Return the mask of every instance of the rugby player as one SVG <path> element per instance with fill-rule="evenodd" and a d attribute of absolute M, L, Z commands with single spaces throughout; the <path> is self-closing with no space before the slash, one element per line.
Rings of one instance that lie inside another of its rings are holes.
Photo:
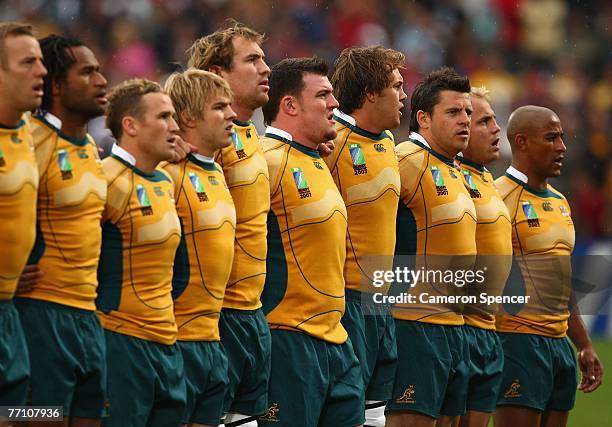
<path fill-rule="evenodd" d="M 575 400 L 576 388 L 588 393 L 594 391 L 602 382 L 603 368 L 571 296 L 571 255 L 575 241 L 575 229 L 571 218 L 570 207 L 565 197 L 548 183 L 548 179 L 560 176 L 566 150 L 563 129 L 558 115 L 548 108 L 530 105 L 518 108 L 510 115 L 507 132 L 512 151 L 512 163 L 505 175 L 494 181 L 508 209 L 512 223 L 512 240 L 514 255 L 521 273 L 516 280 L 509 280 L 506 292 L 530 295 L 533 302 L 518 309 L 510 309 L 498 318 L 497 325 L 505 356 L 502 382 L 495 419 L 497 426 L 565 426 Z M 582 377 L 579 385 L 577 379 L 577 366 L 570 339 L 575 346 Z"/>
<path fill-rule="evenodd" d="M 25 405 L 27 396 L 30 372 L 30 366 L 27 347 L 18 313 L 13 304 L 13 299 L 19 279 L 35 241 L 36 227 L 36 200 L 39 177 L 34 156 L 31 136 L 25 112 L 41 106 L 43 94 L 43 79 L 47 72 L 44 65 L 41 50 L 30 25 L 12 22 L 0 23 L 0 214 L 3 218 L 0 222 L 0 323 L 0 405 Z"/>
<path fill-rule="evenodd" d="M 360 364 L 365 387 L 366 409 L 366 425 L 381 427 L 385 425 L 384 408 L 386 401 L 391 398 L 397 362 L 397 351 L 393 318 L 384 308 L 373 305 L 370 294 L 377 288 L 372 287 L 372 270 L 388 270 L 392 269 L 395 244 L 395 221 L 399 197 L 400 181 L 393 137 L 389 130 L 399 126 L 404 101 L 407 97 L 403 89 L 403 79 L 399 70 L 405 60 L 402 53 L 381 46 L 345 49 L 336 61 L 331 81 L 339 106 L 334 115 L 338 134 L 334 142 L 336 148 L 325 160 L 345 202 L 348 216 L 347 249 L 344 276 L 346 284 L 346 310 L 341 322 L 347 331 Z"/>
<path fill-rule="evenodd" d="M 32 361 L 31 404 L 61 406 L 67 423 L 74 425 L 99 425 L 104 411 L 106 392 L 106 353 L 103 331 L 95 311 L 95 300 L 97 293 L 97 271 L 101 241 L 100 221 L 106 200 L 106 182 L 95 142 L 87 132 L 88 121 L 105 113 L 107 81 L 100 72 L 100 65 L 91 50 L 75 39 L 52 35 L 39 40 L 48 74 L 45 79 L 42 105 L 32 117 L 31 128 L 40 177 L 37 212 L 37 239 L 20 285 L 18 305 Z M 31 277 L 36 270 L 44 272 L 39 278 Z"/>
<path fill-rule="evenodd" d="M 409 140 L 396 146 L 401 182 L 400 202 L 398 207 L 395 254 L 399 256 L 419 256 L 418 264 L 424 263 L 428 269 L 447 270 L 459 266 L 471 269 L 476 252 L 476 219 L 475 208 L 455 162 L 455 155 L 466 148 L 469 137 L 471 108 L 469 79 L 460 76 L 452 69 L 445 67 L 429 73 L 416 87 L 411 97 L 410 135 Z M 439 416 L 438 425 L 448 425 L 465 412 L 468 352 L 462 327 L 464 323 L 460 305 L 440 303 L 409 303 L 394 306 L 393 313 L 396 323 L 396 333 L 398 352 L 398 367 L 392 398 L 386 405 L 387 426 L 434 426 Z M 410 291 L 418 293 L 460 294 L 462 289 L 451 284 L 435 284 L 418 282 Z"/>
<path fill-rule="evenodd" d="M 235 205 L 237 221 L 233 267 L 226 288 L 219 324 L 221 341 L 227 353 L 229 382 L 225 410 L 228 414 L 224 422 L 240 422 L 247 427 L 256 425 L 256 418 L 267 410 L 267 393 L 269 380 L 271 343 L 269 330 L 261 306 L 260 298 L 266 278 L 266 219 L 270 206 L 270 199 L 268 171 L 255 126 L 250 121 L 254 111 L 268 101 L 268 77 L 270 72 L 262 49 L 263 35 L 241 24 L 234 23 L 228 27 L 195 41 L 188 51 L 188 66 L 216 73 L 227 81 L 233 93 L 232 108 L 237 114 L 233 128 L 232 145 L 221 149 L 216 156 L 216 160 L 221 166 Z"/>
<path fill-rule="evenodd" d="M 173 290 L 174 310 L 178 328 L 178 345 L 183 356 L 187 391 L 187 407 L 183 423 L 195 426 L 217 426 L 221 420 L 228 381 L 227 370 L 227 358 L 220 342 L 218 323 L 226 285 L 231 271 L 234 252 L 236 217 L 234 205 L 221 168 L 214 160 L 216 151 L 231 145 L 232 121 L 236 116 L 230 106 L 232 95 L 227 82 L 213 73 L 191 68 L 186 71 L 172 74 L 165 83 L 165 90 L 172 99 L 180 129 L 179 134 L 185 142 L 196 147 L 197 151 L 178 164 L 168 164 L 163 166 L 175 183 L 174 191 L 182 232 L 182 238 L 174 262 Z"/>
<path fill-rule="evenodd" d="M 132 79 L 117 85 L 108 96 L 106 124 L 118 142 L 112 147 L 111 155 L 102 162 L 108 185 L 108 196 L 102 217 L 102 248 L 98 272 L 99 292 L 96 304 L 105 334 L 107 350 L 109 416 L 105 420 L 105 426 L 178 426 L 184 421 L 186 394 L 182 355 L 176 343 L 177 329 L 173 308 L 172 294 L 173 260 L 182 235 L 175 205 L 174 184 L 168 174 L 157 166 L 162 161 L 172 159 L 175 154 L 178 126 L 173 117 L 175 112 L 170 99 L 157 83 L 142 79 Z"/>
<path fill-rule="evenodd" d="M 272 366 L 269 395 L 270 409 L 259 420 L 260 425 L 313 427 L 318 426 L 351 427 L 364 423 L 364 394 L 361 370 L 346 331 L 341 322 L 345 307 L 343 271 L 346 255 L 347 214 L 344 202 L 325 163 L 317 150 L 318 146 L 337 137 L 332 112 L 338 105 L 327 77 L 328 65 L 319 58 L 285 59 L 274 66 L 270 78 L 270 101 L 263 107 L 264 119 L 268 125 L 264 144 L 270 179 L 271 210 L 268 216 L 268 273 L 262 299 L 272 335 Z"/>
<path fill-rule="evenodd" d="M 476 209 L 477 220 L 476 236 L 477 254 L 476 271 L 483 271 L 485 275 L 484 284 L 467 286 L 467 294 L 477 296 L 483 293 L 490 297 L 501 296 L 505 283 L 510 271 L 512 254 L 511 227 L 508 212 L 494 185 L 494 178 L 485 166 L 499 158 L 500 127 L 497 123 L 495 114 L 489 102 L 489 91 L 482 87 L 472 87 L 470 96 L 473 110 L 471 118 L 469 144 L 457 158 L 461 166 L 461 173 Z M 463 313 L 465 323 L 464 332 L 469 350 L 469 383 L 466 406 L 467 413 L 461 418 L 461 427 L 486 427 L 492 414 L 495 410 L 503 366 L 503 351 L 495 329 L 496 304 L 477 304 L 465 305 Z"/>

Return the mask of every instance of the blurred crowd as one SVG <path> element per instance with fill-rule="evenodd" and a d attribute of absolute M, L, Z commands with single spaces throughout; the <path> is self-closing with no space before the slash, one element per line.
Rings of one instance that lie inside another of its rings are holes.
<path fill-rule="evenodd" d="M 552 183 L 570 198 L 579 243 L 612 238 L 612 27 L 612 2 L 606 0 L 306 0 L 0 0 L 0 20 L 24 20 L 34 24 L 40 37 L 50 33 L 61 33 L 79 38 L 95 52 L 111 85 L 127 78 L 137 76 L 160 80 L 185 64 L 185 51 L 195 39 L 213 31 L 230 16 L 266 34 L 265 48 L 269 65 L 285 57 L 319 55 L 333 62 L 340 51 L 347 46 L 381 44 L 405 52 L 407 59 L 404 75 L 408 95 L 423 73 L 446 64 L 469 76 L 473 86 L 486 85 L 492 92 L 492 101 L 504 133 L 508 115 L 516 106 L 532 103 L 549 107 L 558 113 L 562 121 L 568 150 L 563 175 Z M 494 175 L 502 173 L 509 161 L 510 150 L 504 134 L 505 156 L 493 167 Z M 92 125 L 92 132 L 103 142 L 106 137 L 101 122 Z M 407 121 L 394 133 L 399 141 L 408 136 Z"/>

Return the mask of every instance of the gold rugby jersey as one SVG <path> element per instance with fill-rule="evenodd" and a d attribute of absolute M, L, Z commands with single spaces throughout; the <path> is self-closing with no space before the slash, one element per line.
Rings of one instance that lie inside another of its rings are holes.
<path fill-rule="evenodd" d="M 174 301 L 174 311 L 178 329 L 178 340 L 191 341 L 220 341 L 218 323 L 226 286 L 232 266 L 234 251 L 236 216 L 232 198 L 227 188 L 221 167 L 215 163 L 191 155 L 180 164 L 167 164 L 162 167 L 168 172 L 175 184 L 175 192 L 176 204 L 182 230 L 182 238 L 175 257 L 172 290 Z"/>
<path fill-rule="evenodd" d="M 95 310 L 95 300 L 97 293 L 97 272 L 101 242 L 101 220 L 107 193 L 106 181 L 96 145 L 92 137 L 88 135 L 81 139 L 71 138 L 61 132 L 61 121 L 48 113 L 45 117 L 35 115 L 30 123 L 40 177 L 38 197 L 36 243 L 27 264 L 38 264 L 44 274 L 33 290 L 19 296 L 52 302 L 91 311 Z"/>
<path fill-rule="evenodd" d="M 36 205 L 39 176 L 33 150 L 32 138 L 26 116 L 23 116 L 17 126 L 13 127 L 0 126 L 0 300 L 10 300 L 14 295 L 19 277 L 26 264 L 29 255 L 35 241 L 36 229 Z"/>
<path fill-rule="evenodd" d="M 173 261 L 180 241 L 180 225 L 174 202 L 174 185 L 167 173 L 158 167 L 151 175 L 134 167 L 129 154 L 117 146 L 113 146 L 112 155 L 102 161 L 108 184 L 108 196 L 102 220 L 102 248 L 98 274 L 99 282 L 99 294 L 96 304 L 103 327 L 112 331 L 168 345 L 176 342 L 177 328 L 174 316 L 172 294 Z"/>
<path fill-rule="evenodd" d="M 494 182 L 508 209 L 512 224 L 512 241 L 515 261 L 520 269 L 520 277 L 511 275 L 507 285 L 508 293 L 528 296 L 530 301 L 511 315 L 512 309 L 500 315 L 497 320 L 497 330 L 503 332 L 531 333 L 553 337 L 562 337 L 566 335 L 569 312 L 569 301 L 571 293 L 571 255 L 575 242 L 575 231 L 568 203 L 564 196 L 549 185 L 545 190 L 534 189 L 528 185 L 526 176 L 511 166 L 505 174 Z"/>
<path fill-rule="evenodd" d="M 495 186 L 493 177 L 486 167 L 461 156 L 456 158 L 460 164 L 464 182 L 474 203 L 477 217 L 476 238 L 477 252 L 476 263 L 473 269 L 484 271 L 485 283 L 467 285 L 467 294 L 476 297 L 477 303 L 472 303 L 464 307 L 463 315 L 465 324 L 484 329 L 495 330 L 495 314 L 497 310 L 497 304 L 486 305 L 480 302 L 479 295 L 484 292 L 487 296 L 501 296 L 509 274 L 512 262 L 512 251 L 511 226 L 508 211 Z"/>
<path fill-rule="evenodd" d="M 334 117 L 338 134 L 335 140 L 335 148 L 329 156 L 324 159 L 345 202 L 348 218 L 348 228 L 346 241 L 347 253 L 344 274 L 347 289 L 373 292 L 376 288 L 372 287 L 372 276 L 374 270 L 388 270 L 392 269 L 395 244 L 395 222 L 399 198 L 400 180 L 393 135 L 388 130 L 377 135 L 357 127 L 354 118 L 336 109 Z"/>
<path fill-rule="evenodd" d="M 261 307 L 260 296 L 265 282 L 266 270 L 266 220 L 270 205 L 269 181 L 267 165 L 255 126 L 250 122 L 242 122 L 235 120 L 233 128 L 232 145 L 221 150 L 216 159 L 223 169 L 226 181 L 233 199 L 236 211 L 236 235 L 233 265 L 224 298 L 223 307 L 244 310 L 253 310 Z"/>
<path fill-rule="evenodd" d="M 347 333 L 340 322 L 345 308 L 343 271 L 346 254 L 347 215 L 344 202 L 325 163 L 316 151 L 293 141 L 291 135 L 279 129 L 268 127 L 263 144 L 270 178 L 271 209 L 268 216 L 268 244 L 267 277 L 262 298 L 263 306 L 270 328 L 299 331 L 328 342 L 338 344 L 346 342 Z"/>
<path fill-rule="evenodd" d="M 417 256 L 413 268 L 426 274 L 427 280 L 421 280 L 412 288 L 402 289 L 415 296 L 416 303 L 396 304 L 393 310 L 394 317 L 403 320 L 411 320 L 444 325 L 463 325 L 462 305 L 457 303 L 429 302 L 429 297 L 465 295 L 465 286 L 459 287 L 452 283 L 441 283 L 435 272 L 446 276 L 449 272 L 454 276 L 455 272 L 472 270 L 476 253 L 476 214 L 474 205 L 461 176 L 461 172 L 454 161 L 432 150 L 422 136 L 412 132 L 409 140 L 396 146 L 401 182 L 401 189 L 397 220 L 395 256 Z M 427 298 L 423 303 L 420 298 Z"/>

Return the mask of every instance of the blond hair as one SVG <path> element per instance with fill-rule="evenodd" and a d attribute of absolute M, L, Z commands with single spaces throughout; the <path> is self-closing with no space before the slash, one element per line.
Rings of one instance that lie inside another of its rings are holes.
<path fill-rule="evenodd" d="M 4 23 L 0 23 L 0 65 L 5 70 L 8 66 L 8 59 L 6 55 L 5 42 L 6 38 L 13 36 L 19 36 L 24 35 L 34 37 L 33 33 L 33 29 L 31 25 L 23 23 L 15 22 L 8 22 Z"/>
<path fill-rule="evenodd" d="M 481 86 L 479 87 L 471 87 L 471 90 L 470 95 L 485 99 L 488 102 L 490 102 L 490 92 L 485 86 Z"/>
<path fill-rule="evenodd" d="M 234 20 L 229 20 L 227 28 L 221 29 L 207 36 L 197 39 L 187 51 L 188 61 L 188 67 L 192 67 L 204 70 L 209 70 L 214 66 L 218 66 L 225 70 L 230 70 L 234 54 L 233 39 L 240 37 L 250 41 L 255 41 L 260 47 L 264 40 L 264 35 Z"/>
<path fill-rule="evenodd" d="M 144 112 L 144 107 L 142 104 L 142 99 L 146 94 L 153 93 L 164 93 L 161 87 L 158 83 L 148 80 L 139 78 L 135 78 L 123 82 L 112 88 L 108 97 L 108 104 L 106 110 L 106 125 L 117 140 L 121 139 L 122 133 L 122 119 L 127 116 L 135 117 L 141 119 Z"/>
<path fill-rule="evenodd" d="M 231 101 L 232 97 L 232 93 L 228 83 L 216 74 L 194 68 L 190 68 L 182 72 L 175 72 L 168 78 L 164 86 L 164 90 L 170 97 L 173 103 L 180 126 L 184 114 L 193 119 L 201 117 L 206 105 L 211 102 L 212 98 L 216 95 L 227 96 Z"/>

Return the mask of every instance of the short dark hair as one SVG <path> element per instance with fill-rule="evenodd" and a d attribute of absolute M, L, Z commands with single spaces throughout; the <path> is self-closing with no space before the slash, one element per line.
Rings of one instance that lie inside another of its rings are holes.
<path fill-rule="evenodd" d="M 335 63 L 335 69 L 331 79 L 334 90 L 334 95 L 339 103 L 339 107 L 343 112 L 350 114 L 363 106 L 367 93 L 379 93 L 391 84 L 393 70 L 401 68 L 405 60 L 405 54 L 379 45 L 367 47 L 352 47 L 343 50 Z"/>
<path fill-rule="evenodd" d="M 439 104 L 440 92 L 446 90 L 470 94 L 471 86 L 468 77 L 460 76 L 452 67 L 442 67 L 431 72 L 421 81 L 417 84 L 412 94 L 410 102 L 411 111 L 410 112 L 410 131 L 419 132 L 419 125 L 417 119 L 417 112 L 421 110 L 431 115 L 435 105 Z"/>
<path fill-rule="evenodd" d="M 122 119 L 127 116 L 131 116 L 140 119 L 144 113 L 144 109 L 142 103 L 142 98 L 149 93 L 165 93 L 157 82 L 150 81 L 145 79 L 135 78 L 123 82 L 112 88 L 108 97 L 108 104 L 106 110 L 106 124 L 117 141 L 122 137 Z"/>
<path fill-rule="evenodd" d="M 291 58 L 285 59 L 274 65 L 271 69 L 269 80 L 269 101 L 262 108 L 265 123 L 269 125 L 275 120 L 279 110 L 280 101 L 284 96 L 289 95 L 296 97 L 300 97 L 305 85 L 303 79 L 303 75 L 309 73 L 323 76 L 327 76 L 329 69 L 327 62 L 323 59 L 316 56 L 311 58 Z"/>
<path fill-rule="evenodd" d="M 39 40 L 39 42 L 43 56 L 43 61 L 48 72 L 44 79 L 43 94 L 42 103 L 40 108 L 44 111 L 50 111 L 52 104 L 52 88 L 54 83 L 62 83 L 66 81 L 67 73 L 70 68 L 76 63 L 76 59 L 71 49 L 73 47 L 83 46 L 83 43 L 76 39 L 53 34 Z"/>

